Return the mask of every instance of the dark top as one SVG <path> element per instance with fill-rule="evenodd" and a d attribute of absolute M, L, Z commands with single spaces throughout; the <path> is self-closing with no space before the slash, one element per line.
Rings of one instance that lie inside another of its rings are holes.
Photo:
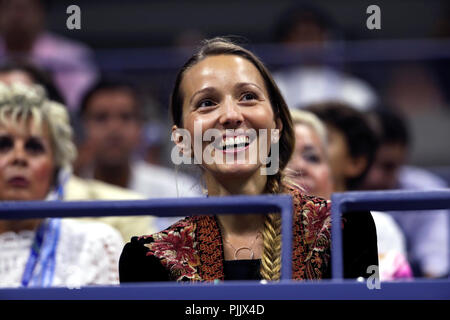
<path fill-rule="evenodd" d="M 260 268 L 261 260 L 259 259 L 252 260 L 224 260 L 224 280 L 261 280 L 262 278 L 259 272 Z"/>
<path fill-rule="evenodd" d="M 350 213 L 344 213 L 342 216 L 345 221 L 345 225 L 342 234 L 343 246 L 344 278 L 356 278 L 361 277 L 368 278 L 371 274 L 367 274 L 367 268 L 372 265 L 378 266 L 378 255 L 376 229 L 372 216 L 369 212 L 354 212 Z M 331 273 L 329 277 L 331 279 Z"/>

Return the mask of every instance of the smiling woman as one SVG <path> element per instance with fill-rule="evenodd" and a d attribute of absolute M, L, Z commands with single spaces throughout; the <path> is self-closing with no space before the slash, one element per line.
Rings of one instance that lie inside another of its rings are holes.
<path fill-rule="evenodd" d="M 224 55 L 217 55 L 201 61 L 186 72 L 185 77 L 189 81 L 182 81 L 180 89 L 186 97 L 183 103 L 183 113 L 182 126 L 196 139 L 205 136 L 208 130 L 216 130 L 217 147 L 211 150 L 211 158 L 220 160 L 214 161 L 210 166 L 207 161 L 204 165 L 206 181 L 215 180 L 220 180 L 223 186 L 237 178 L 242 180 L 242 174 L 262 176 L 257 170 L 261 167 L 261 161 L 250 161 L 256 159 L 265 159 L 269 154 L 259 154 L 251 160 L 252 151 L 267 153 L 270 148 L 271 140 L 270 133 L 274 130 L 280 131 L 283 126 L 280 118 L 275 118 L 267 90 L 263 80 L 255 66 L 247 60 L 238 56 Z M 194 151 L 194 156 L 203 155 L 208 143 L 204 141 L 201 153 Z M 200 129 L 195 133 L 195 125 L 199 125 Z M 256 133 L 256 136 L 250 134 L 250 130 Z M 237 162 L 239 155 L 243 161 Z M 175 125 L 172 130 L 176 130 L 179 126 Z M 202 163 L 201 159 L 196 159 L 198 163 Z M 266 139 L 261 140 L 262 133 Z M 266 144 L 265 148 L 260 148 L 264 143 Z M 223 156 L 218 158 L 215 153 Z M 221 161 L 224 157 L 227 161 Z M 208 189 L 211 195 L 210 186 Z M 255 139 L 250 139 L 252 135 Z"/>
<path fill-rule="evenodd" d="M 293 152 L 295 144 L 295 136 L 289 110 L 272 77 L 264 65 L 253 53 L 223 38 L 214 38 L 205 42 L 198 52 L 191 57 L 178 73 L 172 95 L 170 108 L 173 121 L 173 133 L 182 128 L 197 140 L 202 141 L 200 152 L 192 152 L 192 139 L 173 139 L 181 152 L 193 156 L 203 172 L 203 177 L 209 196 L 255 195 L 287 193 L 292 195 L 294 208 L 293 279 L 320 279 L 330 275 L 330 203 L 325 200 L 303 194 L 301 190 L 286 181 L 283 172 Z M 250 213 L 245 215 L 225 215 L 189 217 L 156 234 L 133 238 L 124 248 L 119 264 L 120 280 L 126 282 L 174 280 L 179 281 L 246 280 L 264 279 L 277 281 L 280 277 L 281 259 L 280 215 L 276 213 L 266 215 Z M 213 155 L 226 153 L 232 160 L 223 162 L 203 162 L 208 146 L 206 136 L 210 136 L 209 129 L 218 132 L 214 146 L 210 151 Z M 377 264 L 376 251 L 369 254 L 373 259 L 351 261 L 365 270 L 369 264 Z M 278 170 L 268 173 L 266 169 L 276 161 Z M 360 256 L 367 257 L 359 252 L 354 253 Z M 269 138 L 264 140 L 262 132 Z M 249 131 L 256 133 L 252 138 Z M 264 158 L 271 158 L 267 163 Z M 249 161 L 256 158 L 260 161 Z"/>
<path fill-rule="evenodd" d="M 78 286 L 90 284 L 112 284 L 118 282 L 117 261 L 122 244 L 121 235 L 107 224 L 55 218 L 49 219 L 0 220 L 0 286 Z M 62 181 L 70 168 L 76 152 L 72 139 L 72 130 L 70 126 L 68 114 L 64 106 L 47 99 L 44 90 L 40 87 L 15 83 L 8 85 L 0 84 L 0 201 L 55 200 L 62 200 Z"/>

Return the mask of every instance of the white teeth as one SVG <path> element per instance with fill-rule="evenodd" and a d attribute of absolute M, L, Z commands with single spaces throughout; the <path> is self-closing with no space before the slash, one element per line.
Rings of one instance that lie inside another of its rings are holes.
<path fill-rule="evenodd" d="M 220 146 L 220 148 L 223 148 L 224 146 L 227 148 L 233 148 L 235 145 L 239 147 L 244 145 L 249 142 L 249 137 L 245 136 L 238 136 L 236 137 L 227 137 L 221 141 Z"/>

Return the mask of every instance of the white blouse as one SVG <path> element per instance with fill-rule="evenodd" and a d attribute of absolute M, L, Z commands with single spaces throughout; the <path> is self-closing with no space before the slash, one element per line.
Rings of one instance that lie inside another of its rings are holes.
<path fill-rule="evenodd" d="M 61 219 L 60 229 L 55 256 L 55 266 L 51 286 L 62 286 L 72 288 L 77 288 L 87 285 L 106 285 L 119 283 L 118 268 L 118 262 L 124 244 L 120 233 L 108 225 L 97 222 L 88 222 L 71 219 Z M 8 232 L 0 234 L 0 287 L 20 287 L 26 264 L 30 255 L 31 246 L 35 236 L 35 231 L 22 231 L 18 233 Z M 40 268 L 36 266 L 35 270 Z"/>

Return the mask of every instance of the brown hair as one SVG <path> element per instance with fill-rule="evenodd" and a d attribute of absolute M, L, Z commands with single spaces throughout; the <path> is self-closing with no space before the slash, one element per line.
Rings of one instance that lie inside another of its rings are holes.
<path fill-rule="evenodd" d="M 360 157 L 365 158 L 367 163 L 361 172 L 355 177 L 346 177 L 345 182 L 347 190 L 358 190 L 361 184 L 371 167 L 374 161 L 376 152 L 378 148 L 378 140 L 372 124 L 365 113 L 359 111 L 347 104 L 336 101 L 325 101 L 325 102 L 313 104 L 305 107 L 304 109 L 316 115 L 323 123 L 336 129 L 344 136 L 348 149 L 350 157 L 356 159 Z"/>
<path fill-rule="evenodd" d="M 208 56 L 225 55 L 234 55 L 242 57 L 252 63 L 260 73 L 264 81 L 275 117 L 280 119 L 283 125 L 279 141 L 279 171 L 274 175 L 269 175 L 264 192 L 274 194 L 282 192 L 283 169 L 285 168 L 293 152 L 295 145 L 295 135 L 291 118 L 288 107 L 269 71 L 259 59 L 250 51 L 234 43 L 228 39 L 220 37 L 205 40 L 199 50 L 186 62 L 177 75 L 171 97 L 170 104 L 170 112 L 174 124 L 179 127 L 183 126 L 182 120 L 183 102 L 184 98 L 180 88 L 185 72 Z M 263 278 L 269 280 L 278 280 L 280 276 L 281 262 L 281 257 L 280 253 L 281 249 L 281 220 L 279 214 L 268 214 L 265 221 L 265 225 L 263 233 L 264 243 L 264 248 L 260 272 Z"/>

